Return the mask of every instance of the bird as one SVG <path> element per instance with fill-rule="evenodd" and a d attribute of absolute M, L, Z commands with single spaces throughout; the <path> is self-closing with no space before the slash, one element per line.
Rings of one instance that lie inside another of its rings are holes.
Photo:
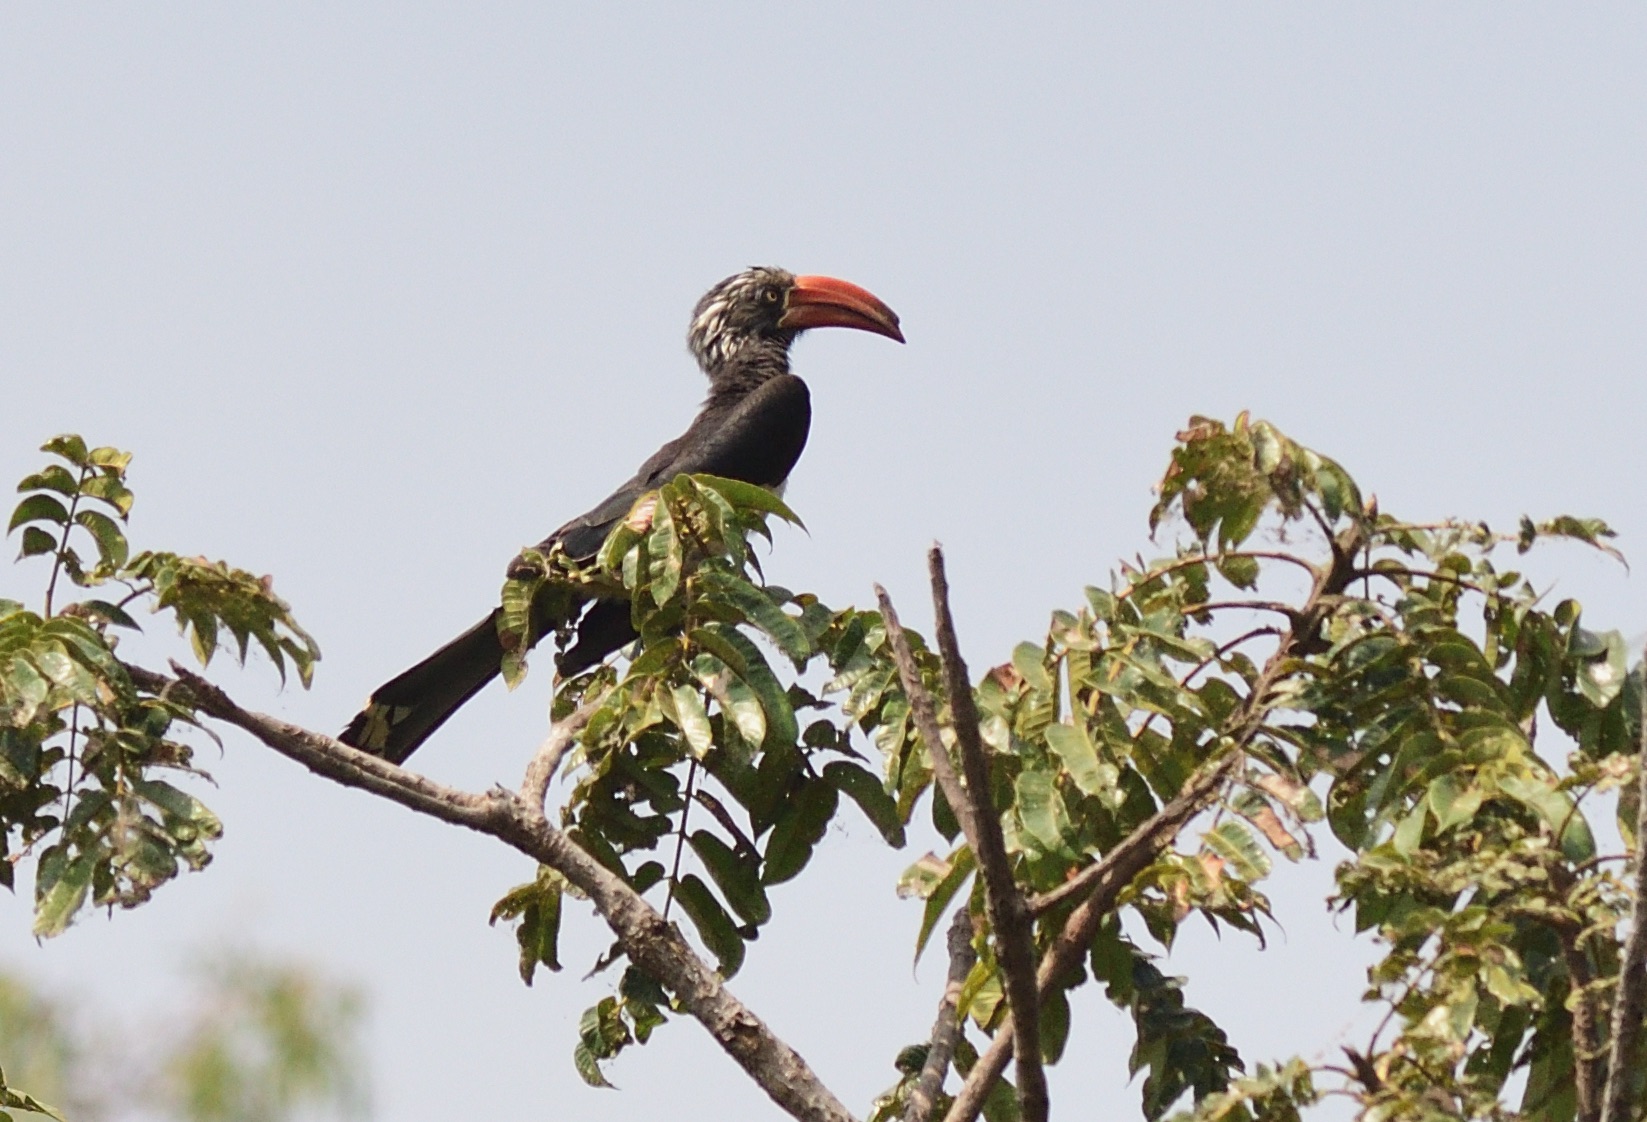
<path fill-rule="evenodd" d="M 905 342 L 898 316 L 874 294 L 850 282 L 823 275 L 796 275 L 774 266 L 754 266 L 721 280 L 696 303 L 687 336 L 688 348 L 709 383 L 709 394 L 686 431 L 657 450 L 634 475 L 593 508 L 563 524 L 534 548 L 543 555 L 557 546 L 573 560 L 592 560 L 610 531 L 630 513 L 639 499 L 684 473 L 707 473 L 781 491 L 806 444 L 811 416 L 809 388 L 790 369 L 790 346 L 803 331 L 823 327 L 853 328 Z M 426 658 L 379 686 L 338 738 L 345 744 L 400 764 L 465 703 L 500 674 L 504 648 L 498 632 L 499 608 Z M 572 643 L 555 658 L 559 674 L 568 678 L 595 666 L 636 638 L 626 600 L 598 599 L 572 609 L 578 617 Z M 508 571 L 517 576 L 523 559 L 517 557 Z M 570 626 L 571 618 L 551 622 Z"/>

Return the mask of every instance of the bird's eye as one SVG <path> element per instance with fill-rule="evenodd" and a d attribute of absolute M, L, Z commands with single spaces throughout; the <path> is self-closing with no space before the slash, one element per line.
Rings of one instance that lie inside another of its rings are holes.
<path fill-rule="evenodd" d="M 764 290 L 763 298 L 767 304 L 777 304 L 781 298 L 779 291 L 775 288 L 768 288 Z"/>

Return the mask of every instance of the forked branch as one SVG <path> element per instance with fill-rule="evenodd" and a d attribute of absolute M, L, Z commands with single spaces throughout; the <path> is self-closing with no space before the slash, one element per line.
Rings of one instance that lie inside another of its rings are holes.
<path fill-rule="evenodd" d="M 680 933 L 623 881 L 548 822 L 537 796 L 537 774 L 527 784 L 527 798 L 499 787 L 483 795 L 450 788 L 326 736 L 237 706 L 221 689 L 174 663 L 176 679 L 129 665 L 130 677 L 146 691 L 182 696 L 200 712 L 244 730 L 269 747 L 340 785 L 362 789 L 437 819 L 495 837 L 530 858 L 561 873 L 586 895 L 634 964 L 666 988 L 746 1072 L 790 1117 L 807 1122 L 853 1122 L 852 1116 L 798 1054 L 727 990 L 718 974 L 700 958 Z"/>

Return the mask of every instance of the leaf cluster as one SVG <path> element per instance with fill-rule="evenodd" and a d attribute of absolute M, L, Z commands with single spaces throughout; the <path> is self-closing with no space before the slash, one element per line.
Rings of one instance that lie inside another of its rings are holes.
<path fill-rule="evenodd" d="M 223 827 L 208 808 L 176 783 L 177 776 L 200 775 L 191 745 L 179 734 L 197 723 L 189 706 L 139 688 L 118 656 L 119 632 L 140 630 L 132 611 L 140 606 L 172 615 L 202 664 L 210 663 L 222 631 L 233 636 L 241 662 L 254 641 L 283 675 L 289 663 L 307 686 L 319 651 L 268 581 L 220 563 L 157 552 L 132 553 L 125 530 L 134 499 L 126 478 L 131 455 L 67 434 L 43 445 L 51 461 L 22 481 L 8 529 L 21 534 L 20 559 L 37 558 L 49 564 L 39 611 L 12 599 L 0 599 L 0 880 L 10 888 L 18 861 L 35 856 L 35 933 L 57 935 L 86 905 L 135 907 L 183 869 L 201 869 Z M 67 603 L 60 584 L 82 592 Z"/>
<path fill-rule="evenodd" d="M 1366 997 L 1390 1015 L 1341 1092 L 1362 1100 L 1370 1119 L 1509 1116 L 1500 1100 L 1516 1070 L 1530 1076 L 1518 1117 L 1566 1122 L 1596 1085 L 1627 897 L 1599 851 L 1582 800 L 1627 780 L 1639 726 L 1626 678 L 1622 636 L 1584 628 L 1576 601 L 1546 606 L 1538 589 L 1495 554 L 1563 537 L 1612 552 L 1603 522 L 1563 517 L 1500 534 L 1479 523 L 1409 524 L 1375 510 L 1340 465 L 1243 416 L 1232 426 L 1193 418 L 1162 480 L 1151 528 L 1182 527 L 1171 556 L 1121 567 L 1108 588 L 1090 588 L 1082 609 L 1055 612 L 1044 642 L 1022 645 L 975 687 L 997 811 L 1015 861 L 1014 876 L 1038 917 L 1037 947 L 1047 955 L 1082 895 L 1064 891 L 1146 824 L 1202 768 L 1235 752 L 1242 764 L 1213 809 L 1120 891 L 1116 903 L 1166 948 L 1188 916 L 1262 936 L 1269 903 L 1258 887 L 1278 855 L 1294 861 L 1314 853 L 1310 826 L 1322 820 L 1355 856 L 1338 871 L 1339 903 L 1388 948 Z M 1132 1069 L 1144 1072 L 1143 1114 L 1155 1120 L 1186 1095 L 1204 1118 L 1289 1118 L 1316 1099 L 1325 1068 L 1292 1061 L 1250 1077 L 1220 1028 L 1193 1010 L 1146 1000 L 1166 1017 L 1140 1016 L 1123 971 L 1100 962 L 1147 961 L 1106 921 L 1086 964 L 1138 1026 Z M 924 900 L 917 954 L 953 901 L 972 908 L 980 946 L 962 1009 L 986 1033 L 1001 1025 L 1002 988 L 970 853 L 964 844 L 943 858 L 928 854 L 905 874 L 902 890 Z M 1044 1061 L 1060 1058 L 1070 990 L 1087 979 L 1081 970 L 1041 988 Z M 1534 747 L 1540 715 L 1577 745 L 1561 764 Z M 939 803 L 934 819 L 951 840 L 958 831 Z"/>
<path fill-rule="evenodd" d="M 773 911 L 772 890 L 801 874 L 843 801 L 855 804 L 890 845 L 901 845 L 914 799 L 931 774 L 915 765 L 915 744 L 876 613 L 831 610 L 814 597 L 764 583 L 749 537 L 766 534 L 769 517 L 799 523 L 782 501 L 764 489 L 712 476 L 681 476 L 647 498 L 611 535 L 592 566 L 580 567 L 560 555 L 532 558 L 531 572 L 505 585 L 505 630 L 520 637 L 508 646 L 524 652 L 526 634 L 563 603 L 602 594 L 627 598 L 639 640 L 622 671 L 607 666 L 563 684 L 554 703 L 557 719 L 590 700 L 599 703 L 576 742 L 579 776 L 560 813 L 571 837 L 640 893 L 655 893 L 684 914 L 725 977 L 733 976 Z M 631 965 L 616 998 L 605 999 L 586 1014 L 577 1051 L 578 1068 L 592 1083 L 601 1081 L 598 1065 L 661 1023 L 670 1002 Z M 565 881 L 546 871 L 500 900 L 493 917 L 515 922 L 523 980 L 530 982 L 538 965 L 559 969 L 557 943 Z M 853 742 L 852 727 L 890 747 L 891 775 L 877 774 Z M 829 694 L 842 695 L 841 720 L 813 717 Z M 825 679 L 810 690 L 799 678 L 813 669 Z M 692 853 L 691 867 L 679 872 L 682 850 Z"/>

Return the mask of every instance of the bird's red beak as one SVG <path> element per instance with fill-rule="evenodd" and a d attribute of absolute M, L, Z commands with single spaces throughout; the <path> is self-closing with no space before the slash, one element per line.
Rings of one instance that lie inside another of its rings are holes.
<path fill-rule="evenodd" d="M 852 328 L 869 331 L 904 343 L 897 315 L 880 299 L 861 287 L 832 277 L 816 275 L 796 276 L 788 294 L 785 311 L 779 322 L 780 327 L 797 330 L 829 326 Z"/>

